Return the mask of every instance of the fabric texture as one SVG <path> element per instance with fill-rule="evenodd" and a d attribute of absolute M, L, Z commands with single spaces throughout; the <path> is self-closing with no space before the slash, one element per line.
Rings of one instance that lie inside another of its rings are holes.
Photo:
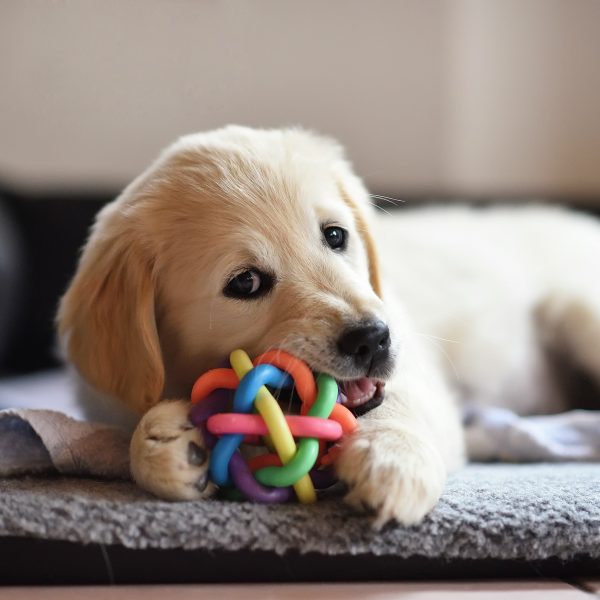
<path fill-rule="evenodd" d="M 494 461 L 517 462 L 554 462 L 577 461 L 600 462 L 600 411 L 578 410 L 552 415 L 522 417 L 507 409 L 498 407 L 473 405 L 465 408 L 464 415 L 465 432 L 469 456 L 473 460 L 483 462 Z"/>
<path fill-rule="evenodd" d="M 56 411 L 46 410 L 6 409 L 0 411 L 0 477 L 32 473 L 57 472 L 63 474 L 129 479 L 129 437 L 117 428 L 101 424 L 78 421 Z"/>
<path fill-rule="evenodd" d="M 566 560 L 581 556 L 600 558 L 600 465 L 576 464 L 498 465 L 471 465 L 450 478 L 445 494 L 436 508 L 421 525 L 407 528 L 389 525 L 379 532 L 373 530 L 368 517 L 354 513 L 338 499 L 329 499 L 311 506 L 295 504 L 268 506 L 216 500 L 172 503 L 157 500 L 128 482 L 52 477 L 21 477 L 0 480 L 0 535 L 20 536 L 88 543 L 119 544 L 131 548 L 177 548 L 233 551 L 242 549 L 272 551 L 281 554 L 291 550 L 332 555 L 369 553 L 401 557 L 418 556 L 446 559 L 458 558 L 479 559 L 489 558 L 534 560 L 555 557 Z"/>

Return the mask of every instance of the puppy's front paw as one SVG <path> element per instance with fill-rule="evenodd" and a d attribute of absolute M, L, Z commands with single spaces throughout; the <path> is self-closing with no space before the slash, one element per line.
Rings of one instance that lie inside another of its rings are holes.
<path fill-rule="evenodd" d="M 362 423 L 358 431 L 345 441 L 335 466 L 339 477 L 349 485 L 349 492 L 344 500 L 358 510 L 373 510 L 375 514 L 374 526 L 379 527 L 394 519 L 404 525 L 412 525 L 422 520 L 438 501 L 443 491 L 446 478 L 446 469 L 438 450 L 424 436 L 399 428 L 395 428 L 374 422 Z"/>
<path fill-rule="evenodd" d="M 209 451 L 205 448 L 201 434 L 188 420 L 189 403 L 181 400 L 161 402 L 146 413 L 139 423 L 132 437 L 130 448 L 130 468 L 133 478 L 139 486 L 161 498 L 169 500 L 193 500 L 207 497 L 213 494 L 216 488 L 208 479 Z"/>

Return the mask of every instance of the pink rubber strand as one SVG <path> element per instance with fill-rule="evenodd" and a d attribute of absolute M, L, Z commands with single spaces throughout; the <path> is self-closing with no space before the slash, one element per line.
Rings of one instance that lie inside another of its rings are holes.
<path fill-rule="evenodd" d="M 268 435 L 268 430 L 261 415 L 230 413 L 223 413 L 210 416 L 207 422 L 207 428 L 214 435 L 234 434 L 255 435 Z M 336 441 L 340 439 L 343 433 L 342 426 L 338 422 L 317 417 L 291 415 L 285 417 L 293 437 L 313 437 L 328 441 Z"/>

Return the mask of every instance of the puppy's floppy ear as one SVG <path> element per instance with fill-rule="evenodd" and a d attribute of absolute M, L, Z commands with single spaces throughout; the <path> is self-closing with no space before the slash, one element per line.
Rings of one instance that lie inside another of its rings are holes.
<path fill-rule="evenodd" d="M 124 402 L 133 410 L 141 414 L 159 400 L 164 384 L 164 370 L 155 317 L 155 285 L 153 273 L 154 261 L 136 237 L 135 231 L 117 225 L 119 218 L 109 205 L 101 214 L 81 258 L 77 272 L 60 304 L 57 318 L 61 340 L 65 346 L 68 357 L 87 381 L 96 388 Z"/>
<path fill-rule="evenodd" d="M 369 279 L 372 288 L 379 297 L 382 297 L 381 281 L 378 256 L 376 247 L 368 222 L 366 211 L 353 198 L 347 190 L 345 185 L 338 183 L 339 192 L 343 200 L 351 209 L 354 215 L 357 228 L 367 254 L 369 271 Z M 358 190 L 363 195 L 367 194 L 361 183 Z"/>

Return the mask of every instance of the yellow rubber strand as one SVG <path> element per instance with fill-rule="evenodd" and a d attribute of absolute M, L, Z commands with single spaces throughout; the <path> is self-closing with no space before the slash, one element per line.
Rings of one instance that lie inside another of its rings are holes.
<path fill-rule="evenodd" d="M 277 453 L 283 464 L 287 464 L 294 456 L 297 448 L 293 437 L 285 420 L 285 416 L 276 400 L 265 386 L 260 387 L 255 402 L 255 407 L 264 420 L 266 424 Z M 293 486 L 300 503 L 314 503 L 317 499 L 315 490 L 309 475 L 305 474 Z M 238 377 L 242 379 L 254 366 L 248 355 L 242 350 L 237 349 L 230 354 L 230 362 Z"/>

